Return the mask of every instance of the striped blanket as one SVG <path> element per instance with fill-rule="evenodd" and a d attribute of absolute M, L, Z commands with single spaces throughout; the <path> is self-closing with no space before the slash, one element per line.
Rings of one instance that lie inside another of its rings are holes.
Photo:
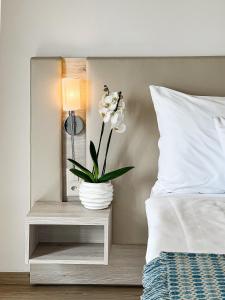
<path fill-rule="evenodd" d="M 175 253 L 162 252 L 159 257 L 150 262 L 144 269 L 143 282 L 144 291 L 141 299 L 145 300 L 206 300 L 204 299 L 213 300 L 225 300 L 225 255 L 209 254 L 176 253 Z"/>

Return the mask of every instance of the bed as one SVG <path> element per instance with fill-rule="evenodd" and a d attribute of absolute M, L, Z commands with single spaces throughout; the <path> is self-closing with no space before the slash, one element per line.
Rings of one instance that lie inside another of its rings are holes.
<path fill-rule="evenodd" d="M 151 196 L 146 202 L 146 210 L 149 232 L 147 252 L 143 280 L 144 291 L 142 299 L 147 300 L 166 299 L 170 300 L 181 299 L 225 299 L 225 180 L 224 176 L 225 156 L 225 120 L 225 97 L 202 97 L 189 95 L 167 89 L 163 87 L 152 87 L 151 91 L 156 112 L 160 134 L 159 145 L 160 152 L 158 178 L 153 188 Z"/>
<path fill-rule="evenodd" d="M 146 209 L 149 228 L 149 235 L 146 259 L 147 263 L 159 256 L 160 252 L 164 251 L 171 252 L 207 253 L 216 253 L 221 254 L 225 253 L 225 195 L 191 195 L 161 196 L 152 196 L 146 202 Z"/>
<path fill-rule="evenodd" d="M 144 292 L 142 298 L 148 300 L 161 299 L 165 300 L 178 299 L 225 299 L 225 254 L 225 213 L 225 199 L 224 195 L 188 195 L 164 196 L 156 196 L 152 195 L 146 202 L 146 209 L 149 228 L 149 235 L 146 259 L 147 263 L 145 267 L 143 279 Z"/>

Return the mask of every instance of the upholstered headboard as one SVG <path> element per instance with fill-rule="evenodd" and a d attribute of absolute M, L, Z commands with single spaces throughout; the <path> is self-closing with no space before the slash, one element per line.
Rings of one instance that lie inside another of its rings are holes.
<path fill-rule="evenodd" d="M 87 140 L 93 139 L 97 142 L 100 123 L 95 121 L 98 120 L 98 102 L 101 96 L 103 84 L 108 84 L 112 90 L 122 90 L 127 106 L 126 120 L 127 126 L 127 132 L 121 135 L 114 133 L 112 146 L 109 158 L 109 168 L 127 165 L 134 165 L 135 169 L 115 182 L 115 200 L 113 204 L 114 214 L 114 238 L 118 243 L 129 242 L 144 242 L 146 239 L 146 223 L 144 209 L 144 201 L 149 195 L 151 188 L 155 181 L 157 176 L 158 146 L 157 148 L 158 136 L 158 132 L 156 118 L 149 90 L 149 84 L 160 85 L 192 94 L 201 95 L 213 95 L 220 96 L 225 95 L 225 57 L 183 57 L 177 58 L 89 58 L 87 62 L 88 69 L 88 79 L 90 83 L 89 107 L 87 115 Z"/>
<path fill-rule="evenodd" d="M 115 181 L 115 196 L 113 206 L 113 243 L 145 243 L 147 238 L 147 228 L 145 215 L 144 204 L 150 193 L 151 187 L 155 182 L 157 174 L 158 146 L 158 132 L 156 119 L 149 91 L 149 84 L 160 85 L 192 94 L 203 95 L 225 96 L 225 57 L 197 57 L 145 58 L 88 58 L 86 62 L 87 68 L 87 75 L 89 90 L 87 110 L 87 122 L 86 126 L 87 150 L 90 138 L 97 143 L 99 136 L 101 123 L 98 111 L 98 102 L 102 95 L 103 84 L 107 84 L 111 90 L 122 90 L 127 107 L 126 114 L 127 131 L 123 134 L 113 134 L 112 142 L 109 156 L 108 169 L 129 165 L 134 165 L 136 169 Z M 41 76 L 33 69 L 33 77 Z M 54 139 L 60 138 L 59 133 L 54 135 Z M 87 164 L 90 165 L 89 156 L 86 156 Z M 33 88 L 37 97 L 38 90 Z M 39 99 L 33 95 L 31 99 Z M 55 176 L 54 169 L 51 176 Z M 31 174 L 36 171 L 31 169 Z M 53 76 L 52 70 L 49 76 Z M 35 64 L 39 64 L 37 59 Z"/>

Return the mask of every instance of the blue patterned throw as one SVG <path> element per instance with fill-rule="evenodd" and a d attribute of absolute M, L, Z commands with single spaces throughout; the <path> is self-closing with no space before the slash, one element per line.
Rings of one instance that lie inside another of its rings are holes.
<path fill-rule="evenodd" d="M 225 255 L 209 254 L 176 253 L 175 253 L 162 252 L 159 257 L 150 262 L 144 269 L 143 282 L 144 291 L 142 296 L 142 300 L 206 300 L 225 300 Z"/>

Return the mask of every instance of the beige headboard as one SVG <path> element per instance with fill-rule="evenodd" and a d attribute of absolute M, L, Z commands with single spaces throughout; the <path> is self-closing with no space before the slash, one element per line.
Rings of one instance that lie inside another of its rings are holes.
<path fill-rule="evenodd" d="M 88 79 L 90 82 L 89 108 L 87 116 L 87 141 L 92 139 L 97 143 L 100 126 L 99 118 L 97 109 L 99 100 L 101 96 L 103 85 L 106 84 L 113 90 L 122 90 L 127 106 L 126 120 L 127 126 L 127 132 L 121 135 L 114 133 L 109 156 L 109 169 L 129 165 L 134 165 L 135 169 L 115 182 L 115 200 L 113 204 L 113 216 L 114 242 L 123 243 L 141 243 L 146 242 L 147 230 L 144 206 L 144 202 L 149 195 L 151 188 L 155 181 L 157 176 L 157 171 L 158 149 L 157 145 L 158 139 L 158 132 L 155 114 L 149 91 L 149 84 L 160 85 L 192 94 L 225 96 L 225 57 L 182 57 L 178 58 L 88 58 Z"/>
<path fill-rule="evenodd" d="M 160 85 L 192 94 L 225 96 L 225 57 L 180 57 L 178 58 L 87 58 L 87 75 L 89 86 L 89 92 L 87 108 L 87 122 L 86 126 L 87 144 L 88 149 L 90 138 L 97 144 L 99 136 L 101 123 L 98 111 L 98 102 L 102 95 L 103 84 L 107 84 L 111 90 L 122 90 L 127 107 L 126 117 L 127 131 L 123 134 L 113 134 L 108 163 L 108 169 L 116 168 L 129 165 L 134 165 L 136 169 L 115 181 L 115 194 L 113 206 L 113 243 L 145 243 L 147 238 L 147 229 L 144 204 L 150 193 L 151 187 L 155 182 L 157 174 L 158 146 L 158 132 L 156 119 L 148 87 L 152 84 Z M 31 148 L 35 156 L 35 162 L 31 168 L 31 175 L 36 189 L 42 188 L 34 182 L 41 176 L 39 171 L 35 176 L 35 169 L 46 164 L 46 160 L 40 161 L 42 157 L 37 153 L 39 147 L 44 146 L 44 157 L 51 157 L 51 153 L 45 151 L 52 151 L 52 145 L 56 145 L 57 148 L 54 153 L 54 162 L 57 154 L 60 160 L 60 151 L 58 145 L 60 138 L 59 127 L 55 125 L 55 131 L 52 127 L 46 132 L 50 135 L 50 129 L 54 132 L 49 139 L 45 138 L 42 146 L 42 140 L 35 144 L 35 137 L 38 133 L 37 128 L 40 116 L 32 109 L 33 128 L 36 128 L 33 135 L 31 131 L 31 140 L 36 146 Z M 61 75 L 58 69 L 58 60 L 46 59 L 43 66 L 43 59 L 33 60 L 31 90 L 32 101 L 38 101 L 42 88 L 43 72 L 48 80 Z M 57 189 L 54 183 L 59 181 L 60 168 L 56 173 L 55 166 L 46 173 L 51 177 L 52 187 Z M 51 124 L 56 124 L 60 117 L 57 111 L 56 118 Z M 86 162 L 90 166 L 89 154 Z M 35 195 L 41 194 L 39 191 L 35 191 Z M 39 82 L 39 89 L 34 81 Z M 47 179 L 43 178 L 45 187 Z M 61 194 L 59 189 L 57 196 Z M 50 162 L 49 168 L 52 166 Z"/>

